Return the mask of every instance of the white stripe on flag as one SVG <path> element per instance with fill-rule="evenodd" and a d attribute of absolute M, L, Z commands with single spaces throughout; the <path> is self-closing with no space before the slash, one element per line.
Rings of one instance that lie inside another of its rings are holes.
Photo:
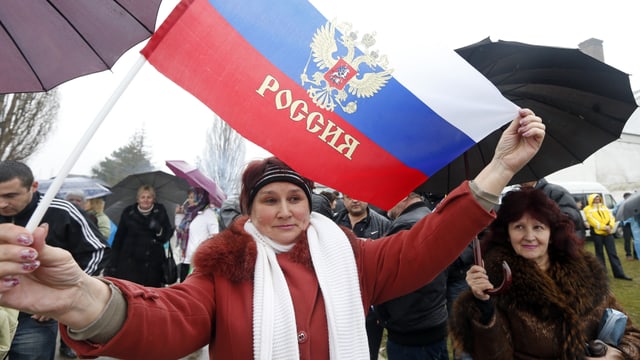
<path fill-rule="evenodd" d="M 434 33 L 422 24 L 438 14 L 429 14 L 425 6 L 413 1 L 399 1 L 382 6 L 374 6 L 381 3 L 362 0 L 339 1 L 335 0 L 309 0 L 328 20 L 351 23 L 354 30 L 361 34 L 375 32 L 376 47 L 382 54 L 387 55 L 392 69 L 394 78 L 442 117 L 477 142 L 502 125 L 514 119 L 517 115 L 518 106 L 503 97 L 495 86 L 453 50 L 439 46 L 438 33 Z"/>

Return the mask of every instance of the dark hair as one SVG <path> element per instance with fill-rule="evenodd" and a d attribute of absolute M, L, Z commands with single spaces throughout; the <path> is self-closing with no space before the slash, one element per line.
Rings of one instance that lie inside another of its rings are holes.
<path fill-rule="evenodd" d="M 321 191 L 320 194 L 321 195 L 325 197 L 329 202 L 330 203 L 334 203 L 332 202 L 336 200 L 336 194 L 335 196 L 334 192 L 326 191 Z"/>
<path fill-rule="evenodd" d="M 30 168 L 25 164 L 19 161 L 13 160 L 6 160 L 0 162 L 0 183 L 6 182 L 18 178 L 20 181 L 22 186 L 26 188 L 30 188 L 34 182 L 34 177 L 32 172 Z"/>
<path fill-rule="evenodd" d="M 508 224 L 518 220 L 526 213 L 550 227 L 550 241 L 548 251 L 551 260 L 560 257 L 567 257 L 576 258 L 582 255 L 580 250 L 583 245 L 583 240 L 576 236 L 574 224 L 567 214 L 562 213 L 558 205 L 541 190 L 525 187 L 518 190 L 508 192 L 503 198 L 496 218 L 489 227 L 483 238 L 483 248 L 488 249 L 495 246 L 507 246 L 511 248 L 508 232 Z"/>
<path fill-rule="evenodd" d="M 248 164 L 242 176 L 241 192 L 239 197 L 241 210 L 243 214 L 250 214 L 254 196 L 259 189 L 271 182 L 265 181 L 264 176 L 267 171 L 281 171 L 289 173 L 299 179 L 299 181 L 289 181 L 299 186 L 305 191 L 309 204 L 311 210 L 311 202 L 310 189 L 314 189 L 314 183 L 310 180 L 303 177 L 298 174 L 281 160 L 275 157 L 270 157 L 262 160 L 254 160 Z M 284 181 L 281 177 L 275 176 L 275 178 Z"/>

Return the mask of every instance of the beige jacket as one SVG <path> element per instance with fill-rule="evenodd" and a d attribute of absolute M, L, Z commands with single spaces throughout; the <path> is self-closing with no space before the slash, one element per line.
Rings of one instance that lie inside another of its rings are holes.
<path fill-rule="evenodd" d="M 18 310 L 12 309 L 10 308 L 0 307 L 0 359 L 4 359 L 8 353 L 11 343 L 17 327 L 18 321 L 17 319 L 18 315 Z"/>

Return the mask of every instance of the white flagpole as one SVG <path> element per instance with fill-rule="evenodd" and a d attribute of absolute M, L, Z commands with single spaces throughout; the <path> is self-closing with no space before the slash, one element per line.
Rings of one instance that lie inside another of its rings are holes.
<path fill-rule="evenodd" d="M 78 143 L 61 168 L 58 174 L 46 192 L 43 198 L 38 205 L 26 226 L 27 231 L 33 232 L 42 219 L 51 202 L 61 187 L 64 181 L 81 154 L 97 130 L 120 97 L 137 74 L 146 61 L 146 58 L 140 54 L 137 60 L 110 97 L 103 106 L 101 110 L 96 116 Z"/>

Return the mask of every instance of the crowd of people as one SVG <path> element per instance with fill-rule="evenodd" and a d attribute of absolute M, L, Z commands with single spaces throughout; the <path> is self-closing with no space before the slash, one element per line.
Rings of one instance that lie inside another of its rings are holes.
<path fill-rule="evenodd" d="M 545 134 L 545 125 L 532 111 L 523 109 L 502 135 L 491 162 L 473 179 L 464 182 L 432 208 L 419 193 L 410 192 L 386 213 L 348 194 L 314 193 L 314 183 L 275 157 L 250 162 L 243 171 L 240 196 L 232 196 L 217 210 L 205 189 L 193 187 L 175 213 L 158 202 L 152 185 L 140 186 L 135 200 L 122 211 L 115 232 L 104 212 L 104 199 L 87 199 L 75 192 L 65 200 L 55 199 L 37 229 L 29 233 L 24 227 L 42 197 L 29 167 L 18 161 L 0 161 L 0 310 L 18 311 L 16 331 L 8 349 L 9 359 L 54 359 L 58 329 L 62 347 L 83 357 L 106 356 L 125 359 L 177 359 L 207 350 L 210 358 L 235 359 L 378 359 L 380 347 L 385 347 L 388 359 L 449 359 L 450 352 L 458 359 L 595 359 L 598 342 L 607 359 L 640 359 L 640 332 L 627 315 L 614 340 L 600 336 L 603 316 L 612 313 L 626 315 L 611 289 L 602 254 L 593 255 L 584 250 L 582 220 L 575 220 L 575 204 L 543 179 L 510 192 L 500 199 L 501 192 L 513 176 L 537 153 Z M 163 275 L 167 247 L 176 247 L 179 275 L 176 284 L 167 284 Z M 507 291 L 495 296 L 488 292 L 505 277 L 502 262 L 509 264 L 513 275 Z M 603 218 L 591 227 L 609 233 L 607 225 L 612 215 L 593 214 L 586 208 L 587 218 Z M 481 235 L 483 261 L 473 261 L 471 240 Z M 616 278 L 628 279 L 608 255 Z M 601 234 L 608 251 L 607 234 Z"/>

